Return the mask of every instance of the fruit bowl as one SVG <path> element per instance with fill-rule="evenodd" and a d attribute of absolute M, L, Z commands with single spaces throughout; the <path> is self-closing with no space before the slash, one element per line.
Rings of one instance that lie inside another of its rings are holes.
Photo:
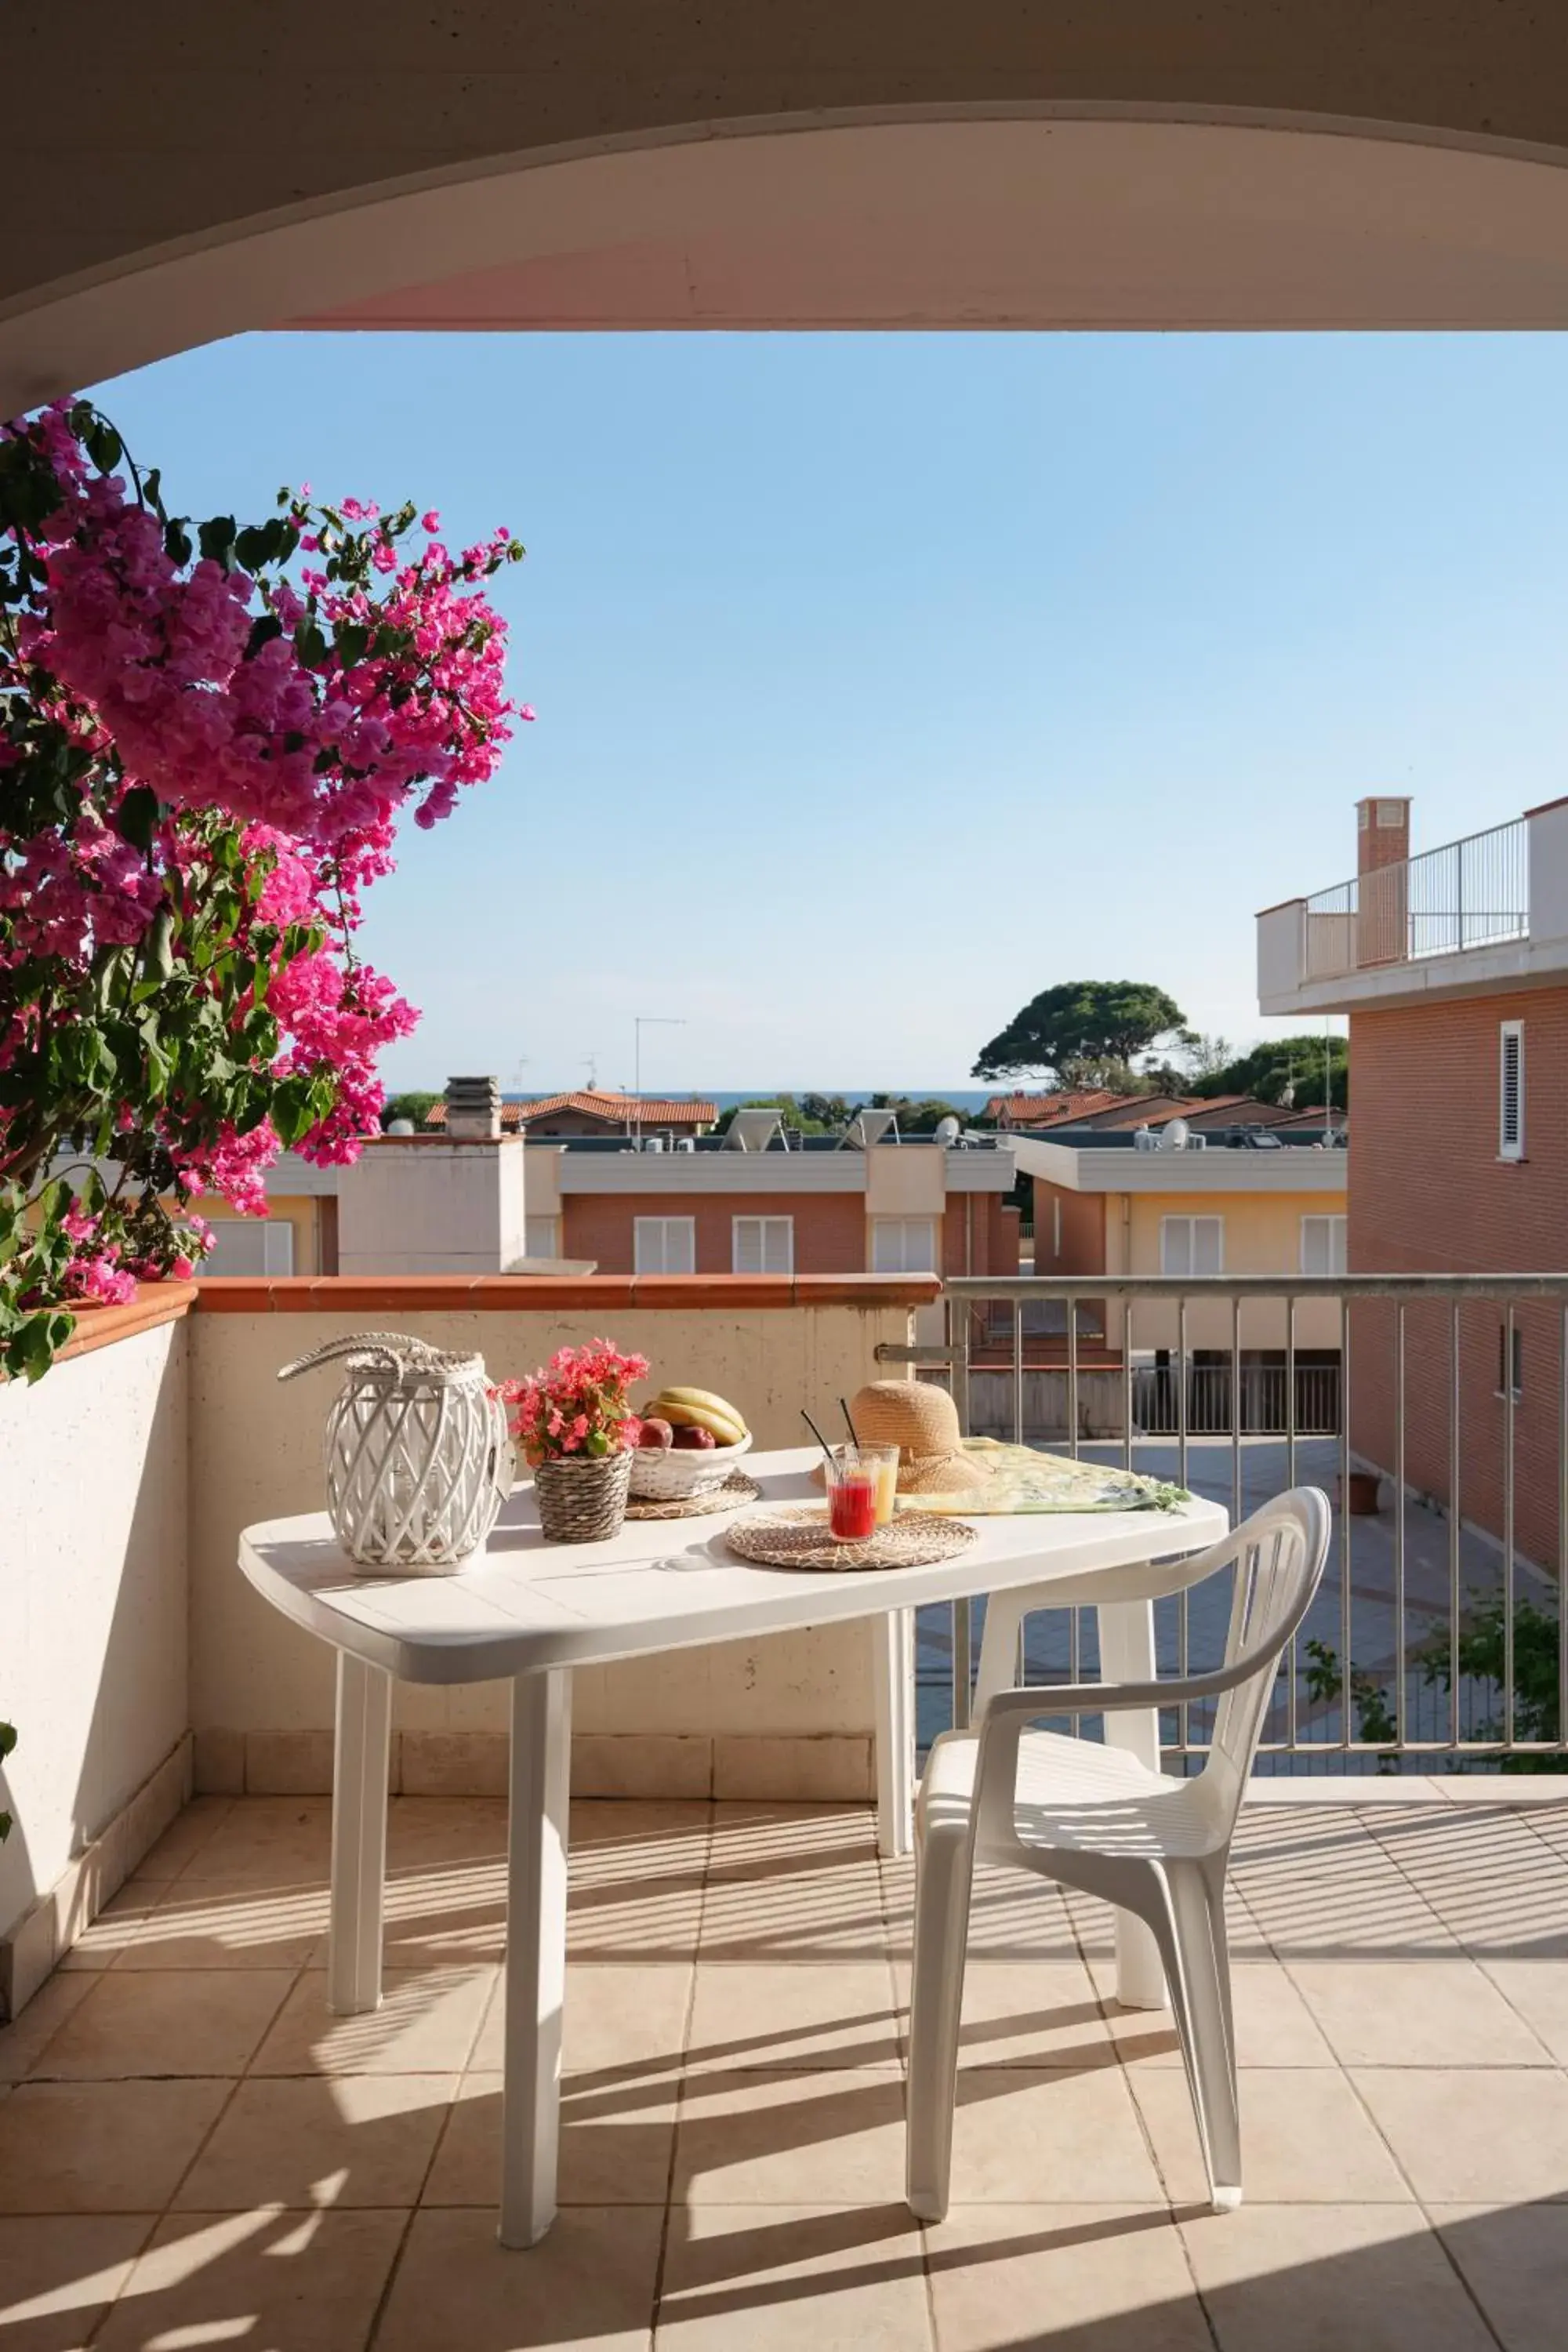
<path fill-rule="evenodd" d="M 694 1448 L 639 1449 L 633 1451 L 629 1489 L 633 1497 L 646 1501 L 673 1501 L 708 1495 L 722 1485 L 754 1442 L 749 1433 L 739 1442 L 701 1450 Z"/>

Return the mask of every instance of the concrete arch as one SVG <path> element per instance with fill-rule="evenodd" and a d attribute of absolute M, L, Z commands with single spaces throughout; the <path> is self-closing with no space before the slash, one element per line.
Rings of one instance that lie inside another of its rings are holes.
<path fill-rule="evenodd" d="M 263 325 L 1554 325 L 1568 307 L 1568 19 L 1516 0 L 1326 0 L 1295 10 L 1268 0 L 1172 1 L 921 0 L 460 0 L 439 10 L 380 0 L 280 11 L 268 0 L 151 0 L 136 10 L 85 0 L 7 27 L 9 120 L 14 197 L 0 212 L 0 412 L 213 337 Z"/>

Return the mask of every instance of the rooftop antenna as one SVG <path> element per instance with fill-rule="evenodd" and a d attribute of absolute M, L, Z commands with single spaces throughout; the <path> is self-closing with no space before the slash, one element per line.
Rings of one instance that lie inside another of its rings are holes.
<path fill-rule="evenodd" d="M 594 1049 L 585 1058 L 585 1066 L 587 1072 L 589 1091 L 595 1091 L 597 1085 L 597 1064 L 599 1056 L 599 1049 Z"/>
<path fill-rule="evenodd" d="M 633 1129 L 634 1140 L 640 1146 L 642 1119 L 641 1087 L 640 1079 L 641 1028 L 649 1025 L 686 1025 L 684 1018 L 669 1016 L 634 1016 L 634 1098 Z"/>

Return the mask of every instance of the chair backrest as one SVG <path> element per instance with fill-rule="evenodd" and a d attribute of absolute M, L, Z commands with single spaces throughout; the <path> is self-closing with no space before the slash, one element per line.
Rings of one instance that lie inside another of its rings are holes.
<path fill-rule="evenodd" d="M 1211 1556 L 1215 1573 L 1233 1561 L 1235 1579 L 1224 1663 L 1228 1668 L 1247 1654 L 1258 1657 L 1258 1672 L 1218 1697 L 1209 1753 L 1202 1774 L 1206 1807 L 1216 1822 L 1235 1822 L 1262 1732 L 1282 1653 L 1305 1619 L 1322 1578 L 1331 1538 L 1331 1518 L 1327 1496 L 1319 1489 L 1300 1486 L 1271 1501 L 1242 1524 Z"/>

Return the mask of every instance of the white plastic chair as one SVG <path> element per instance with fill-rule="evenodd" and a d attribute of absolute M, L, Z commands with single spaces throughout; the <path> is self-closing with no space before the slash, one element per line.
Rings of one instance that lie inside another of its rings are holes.
<path fill-rule="evenodd" d="M 1234 1566 L 1236 1577 L 1223 1667 L 1171 1683 L 1028 1687 L 986 1695 L 976 1727 L 938 1737 L 921 1785 L 916 1810 L 917 1874 L 908 2109 L 908 2203 L 920 2219 L 940 2221 L 947 2210 L 961 2011 L 973 1874 L 976 1864 L 1010 1864 L 1100 1896 L 1145 1920 L 1160 1949 L 1192 2095 L 1215 2210 L 1241 2203 L 1241 2158 L 1225 1903 L 1229 1850 L 1281 1654 L 1305 1618 L 1321 1579 L 1331 1529 L 1329 1503 L 1321 1490 L 1300 1487 L 1269 1504 L 1198 1560 L 1187 1563 L 1193 1582 Z M 1210 1752 L 1199 1775 L 1178 1780 L 1152 1771 L 1124 1751 L 1095 1741 L 1026 1729 L 1032 1717 L 1170 1706 L 1217 1698 Z"/>

